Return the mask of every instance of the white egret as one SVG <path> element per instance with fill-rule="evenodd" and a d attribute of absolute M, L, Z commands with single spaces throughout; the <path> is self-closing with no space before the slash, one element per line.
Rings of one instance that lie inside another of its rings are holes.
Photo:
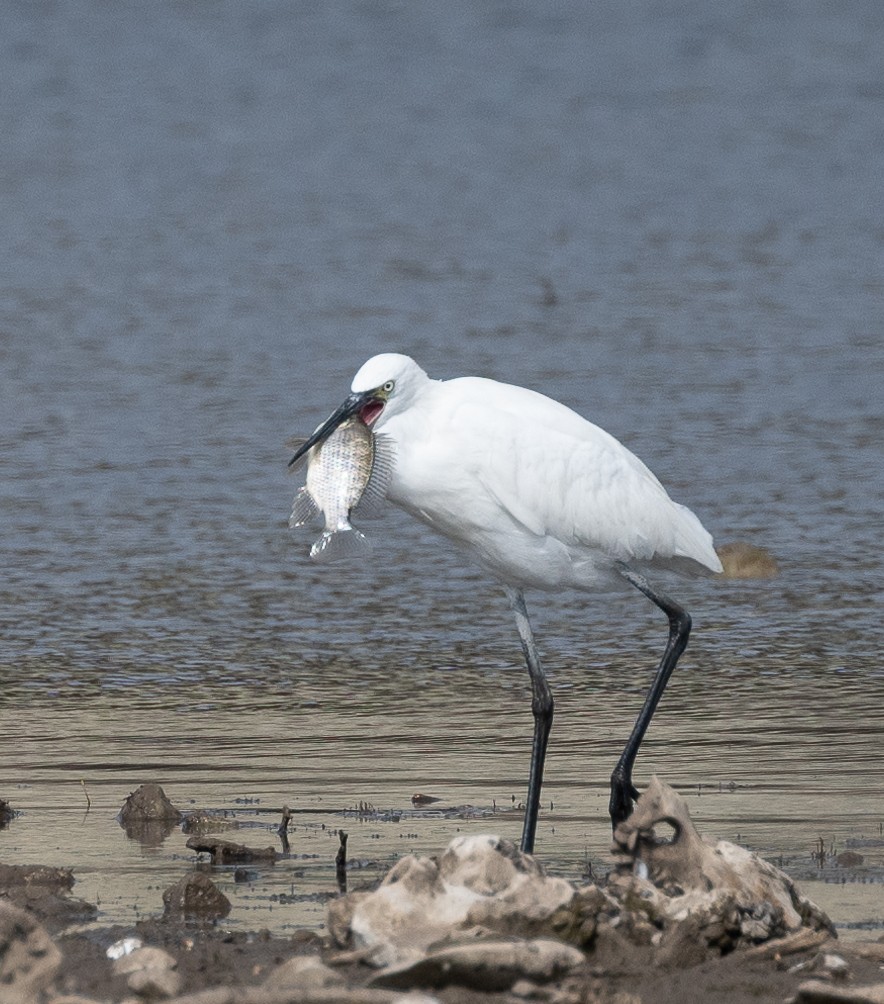
<path fill-rule="evenodd" d="M 531 682 L 535 723 L 521 847 L 533 852 L 546 749 L 553 716 L 553 697 L 538 654 L 522 592 L 527 586 L 554 591 L 569 587 L 588 592 L 633 585 L 661 609 L 669 619 L 669 637 L 655 677 L 611 777 L 610 816 L 614 826 L 627 817 L 638 794 L 632 780 L 633 765 L 641 743 L 667 683 L 688 640 L 691 620 L 685 609 L 650 585 L 643 571 L 665 569 L 691 574 L 722 571 L 711 537 L 691 510 L 674 502 L 651 471 L 621 443 L 562 404 L 533 391 L 478 377 L 433 381 L 409 356 L 382 353 L 366 361 L 353 379 L 350 395 L 298 450 L 292 464 L 354 414 L 394 443 L 394 465 L 387 495 L 390 500 L 461 546 L 503 585 L 516 622 Z"/>

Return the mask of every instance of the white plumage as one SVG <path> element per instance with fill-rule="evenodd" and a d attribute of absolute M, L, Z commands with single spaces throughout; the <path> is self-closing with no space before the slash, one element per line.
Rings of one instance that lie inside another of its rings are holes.
<path fill-rule="evenodd" d="M 531 681 L 535 725 L 521 847 L 532 852 L 539 813 L 541 784 L 554 704 L 532 632 L 522 592 L 524 588 L 598 590 L 633 585 L 662 609 L 669 621 L 669 638 L 651 687 L 611 778 L 610 816 L 615 827 L 630 814 L 637 791 L 632 781 L 633 765 L 645 733 L 690 632 L 691 618 L 677 603 L 653 588 L 642 572 L 659 568 L 690 574 L 722 571 L 710 535 L 691 511 L 672 500 L 653 473 L 621 443 L 562 404 L 533 391 L 477 377 L 433 381 L 409 356 L 383 353 L 368 360 L 355 375 L 349 397 L 296 452 L 292 464 L 354 414 L 391 443 L 394 464 L 386 497 L 467 550 L 480 565 L 502 582 L 514 615 Z"/>
<path fill-rule="evenodd" d="M 396 458 L 388 498 L 469 550 L 488 572 L 511 586 L 556 589 L 566 586 L 586 590 L 624 586 L 614 562 L 628 562 L 639 568 L 663 567 L 682 572 L 722 571 L 711 537 L 691 510 L 672 501 L 654 474 L 619 441 L 560 403 L 531 390 L 477 377 L 433 381 L 409 356 L 384 354 L 372 358 L 356 373 L 351 391 L 364 394 L 393 379 L 395 387 L 371 428 L 393 440 Z"/>

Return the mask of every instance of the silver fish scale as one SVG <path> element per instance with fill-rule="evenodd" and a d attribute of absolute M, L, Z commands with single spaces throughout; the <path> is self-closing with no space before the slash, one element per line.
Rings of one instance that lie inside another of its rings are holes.
<path fill-rule="evenodd" d="M 368 483 L 372 470 L 374 455 L 373 433 L 357 418 L 343 424 L 316 449 L 309 466 L 306 481 L 308 491 L 325 517 L 327 526 L 334 528 L 347 523 L 350 511 L 357 505 Z"/>

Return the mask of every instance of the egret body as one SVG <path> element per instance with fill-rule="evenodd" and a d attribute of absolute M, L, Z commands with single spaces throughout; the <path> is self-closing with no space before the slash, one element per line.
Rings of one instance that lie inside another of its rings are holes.
<path fill-rule="evenodd" d="M 709 534 L 690 510 L 672 500 L 653 473 L 616 439 L 560 403 L 531 390 L 477 377 L 432 381 L 411 357 L 387 353 L 370 358 L 355 375 L 349 397 L 297 451 L 292 464 L 354 414 L 393 443 L 394 460 L 387 498 L 467 550 L 476 562 L 502 583 L 515 618 L 531 680 L 535 725 L 521 849 L 533 852 L 545 755 L 553 714 L 553 699 L 536 647 L 523 596 L 524 588 L 602 590 L 633 585 L 665 612 L 669 621 L 669 639 L 650 689 L 612 776 L 609 810 L 614 827 L 629 815 L 637 793 L 631 778 L 638 749 L 671 674 L 689 639 L 690 617 L 678 604 L 653 588 L 643 573 L 661 568 L 688 574 L 722 571 Z"/>

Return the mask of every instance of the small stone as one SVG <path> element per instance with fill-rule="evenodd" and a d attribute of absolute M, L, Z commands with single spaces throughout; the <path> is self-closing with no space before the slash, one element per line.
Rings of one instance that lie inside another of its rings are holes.
<path fill-rule="evenodd" d="M 432 952 L 414 962 L 391 967 L 372 977 L 368 985 L 374 987 L 405 988 L 419 986 L 438 988 L 455 985 L 491 992 L 507 990 L 521 980 L 542 984 L 559 978 L 586 962 L 583 953 L 577 949 L 549 939 L 537 939 L 529 941 L 487 941 L 458 945 Z"/>
<path fill-rule="evenodd" d="M 302 956 L 293 958 L 272 970 L 264 981 L 263 986 L 266 989 L 280 990 L 290 988 L 299 988 L 320 989 L 345 985 L 346 981 L 342 975 L 328 967 L 316 956 Z"/>
<path fill-rule="evenodd" d="M 177 995 L 181 985 L 181 977 L 174 971 L 177 966 L 177 961 L 171 954 L 157 947 L 148 946 L 138 948 L 117 958 L 113 964 L 114 975 L 128 975 L 127 985 L 131 991 L 146 999 L 164 999 Z"/>
<path fill-rule="evenodd" d="M 18 1004 L 30 1004 L 52 983 L 61 962 L 61 953 L 52 942 L 48 933 L 30 913 L 0 900 L 0 1001 Z"/>
<path fill-rule="evenodd" d="M 795 996 L 791 998 L 789 1004 L 884 1004 L 884 982 L 871 985 L 844 987 L 834 987 L 830 982 L 818 980 L 811 980 L 800 985 Z"/>
<path fill-rule="evenodd" d="M 172 805 L 161 786 L 155 783 L 148 783 L 142 785 L 127 797 L 118 817 L 124 827 L 131 823 L 139 823 L 163 821 L 180 822 L 182 816 L 181 812 Z"/>
<path fill-rule="evenodd" d="M 143 946 L 142 940 L 136 936 L 129 936 L 119 940 L 113 944 L 106 950 L 106 954 L 109 959 L 113 961 L 117 960 L 132 953 Z"/>
<path fill-rule="evenodd" d="M 538 987 L 536 983 L 523 979 L 518 980 L 509 988 L 509 994 L 515 997 L 525 999 L 531 999 L 537 995 Z"/>
<path fill-rule="evenodd" d="M 204 809 L 189 811 L 185 816 L 182 826 L 182 832 L 188 834 L 203 835 L 238 828 L 239 824 L 237 820 L 216 812 Z"/>
<path fill-rule="evenodd" d="M 849 966 L 846 960 L 842 957 L 833 953 L 825 953 L 820 955 L 814 968 L 825 973 L 835 980 L 842 981 L 846 981 L 850 974 Z"/>
<path fill-rule="evenodd" d="M 836 863 L 839 867 L 848 868 L 858 867 L 864 863 L 864 856 L 854 851 L 847 850 L 839 854 L 836 858 Z"/>
<path fill-rule="evenodd" d="M 206 920 L 213 920 L 228 916 L 232 904 L 207 876 L 200 871 L 185 876 L 163 892 L 164 916 L 173 918 L 188 917 Z"/>
<path fill-rule="evenodd" d="M 102 1004 L 102 1002 L 97 1001 L 93 998 L 88 998 L 81 995 L 73 994 L 53 997 L 49 998 L 49 1004 Z"/>
<path fill-rule="evenodd" d="M 113 972 L 117 975 L 129 974 L 148 969 L 174 969 L 177 965 L 177 961 L 171 954 L 157 947 L 148 946 L 137 948 L 116 958 L 113 964 Z"/>
<path fill-rule="evenodd" d="M 170 969 L 162 969 L 148 968 L 131 974 L 127 982 L 130 989 L 141 997 L 154 1000 L 172 998 L 179 993 L 181 985 L 181 978 L 178 973 Z"/>

